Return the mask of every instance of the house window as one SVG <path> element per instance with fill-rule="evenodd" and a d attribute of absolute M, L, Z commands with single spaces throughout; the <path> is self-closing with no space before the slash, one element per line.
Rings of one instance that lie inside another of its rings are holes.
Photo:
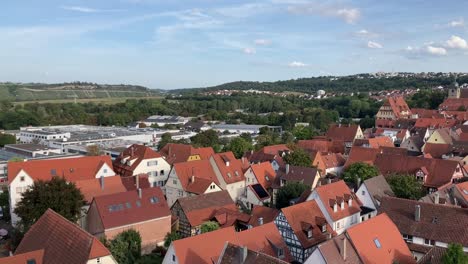
<path fill-rule="evenodd" d="M 177 184 L 177 179 L 173 179 L 173 184 L 177 185 L 175 184 Z"/>
<path fill-rule="evenodd" d="M 309 239 L 312 238 L 312 234 L 313 236 L 312 231 L 311 229 L 307 231 L 307 236 Z"/>
<path fill-rule="evenodd" d="M 326 225 L 324 225 L 326 224 L 322 225 L 321 230 L 322 228 L 322 233 L 326 232 Z"/>
<path fill-rule="evenodd" d="M 164 170 L 160 170 L 160 175 L 164 175 L 165 171 Z"/>
<path fill-rule="evenodd" d="M 98 258 L 96 259 L 97 263 L 101 263 L 101 262 L 100 258 Z"/>
<path fill-rule="evenodd" d="M 363 189 L 362 191 L 362 195 L 365 195 L 365 191 Z"/>
<path fill-rule="evenodd" d="M 283 257 L 284 259 L 284 252 L 283 248 L 278 248 L 278 258 L 282 259 Z"/>
<path fill-rule="evenodd" d="M 429 245 L 433 245 L 431 246 L 435 245 L 435 240 L 425 239 L 424 244 Z"/>
<path fill-rule="evenodd" d="M 20 182 L 24 182 L 25 181 L 25 177 L 23 176 L 20 177 Z"/>
<path fill-rule="evenodd" d="M 16 193 L 22 193 L 22 187 L 16 187 Z"/>
<path fill-rule="evenodd" d="M 403 234 L 403 239 L 407 242 L 408 242 L 412 243 L 413 241 L 413 236 L 411 235 L 407 235 Z"/>
<path fill-rule="evenodd" d="M 106 168 L 102 171 L 105 173 L 107 173 L 108 172 Z"/>
<path fill-rule="evenodd" d="M 175 262 L 176 260 L 176 259 L 175 255 L 172 255 L 172 261 Z"/>
<path fill-rule="evenodd" d="M 157 160 L 153 161 L 149 161 L 147 162 L 147 166 L 157 166 L 158 162 Z"/>
<path fill-rule="evenodd" d="M 337 229 L 341 228 L 340 227 L 340 222 L 337 222 L 336 225 Z"/>

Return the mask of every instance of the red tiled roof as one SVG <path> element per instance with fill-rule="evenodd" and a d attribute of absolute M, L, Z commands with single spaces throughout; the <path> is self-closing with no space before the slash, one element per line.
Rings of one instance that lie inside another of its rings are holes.
<path fill-rule="evenodd" d="M 96 204 L 103 227 L 106 229 L 128 225 L 164 217 L 170 217 L 171 213 L 166 202 L 163 193 L 159 187 L 155 187 L 153 188 L 141 189 L 142 195 L 140 199 L 137 191 L 130 191 L 96 197 L 93 202 Z M 111 211 L 111 206 L 115 207 Z"/>
<path fill-rule="evenodd" d="M 117 157 L 113 163 L 115 172 L 122 176 L 130 176 L 134 175 L 134 171 L 143 160 L 150 159 L 161 158 L 162 156 L 157 152 L 148 147 L 143 145 L 133 144 L 125 150 Z M 126 161 L 133 161 L 132 165 L 128 165 Z"/>
<path fill-rule="evenodd" d="M 250 152 L 246 153 L 245 157 L 252 163 L 256 163 L 268 161 L 271 162 L 275 160 L 281 165 L 283 164 L 283 160 L 282 158 L 283 154 L 289 152 L 290 150 L 286 145 L 282 144 L 278 145 L 266 146 L 256 152 Z"/>
<path fill-rule="evenodd" d="M 327 263 L 340 264 L 358 264 L 362 262 L 357 254 L 357 253 L 349 240 L 344 233 L 318 245 L 318 249 L 323 257 Z M 344 247 L 344 243 L 346 243 L 346 254 L 344 259 L 343 255 Z"/>
<path fill-rule="evenodd" d="M 412 114 L 414 114 L 418 115 L 419 118 L 425 118 L 440 117 L 440 115 L 438 111 L 437 110 L 433 110 L 421 108 L 412 108 L 411 110 Z"/>
<path fill-rule="evenodd" d="M 465 107 L 463 108 L 468 109 L 468 98 L 446 98 L 443 103 L 439 105 L 439 109 L 441 110 L 450 111 L 457 111 L 461 108 L 459 107 Z"/>
<path fill-rule="evenodd" d="M 210 147 L 202 148 L 197 148 L 199 149 L 194 148 L 190 145 L 182 144 L 168 143 L 160 150 L 160 154 L 165 158 L 168 163 L 172 165 L 175 163 L 186 162 L 190 156 L 195 155 L 199 155 L 202 160 L 207 159 L 214 154 L 214 150 Z"/>
<path fill-rule="evenodd" d="M 197 160 L 194 161 L 175 163 L 173 167 L 181 184 L 183 189 L 188 192 L 199 194 L 204 193 L 212 182 L 213 182 L 219 186 L 220 184 L 217 178 L 213 168 L 209 160 Z"/>
<path fill-rule="evenodd" d="M 331 124 L 326 134 L 326 137 L 333 140 L 342 140 L 346 142 L 352 142 L 355 138 L 359 128 L 359 125 L 341 125 Z"/>
<path fill-rule="evenodd" d="M 363 147 L 353 146 L 350 151 L 349 156 L 344 166 L 346 168 L 355 163 L 360 162 L 368 164 L 373 165 L 375 159 L 377 155 L 380 151 L 379 149 Z"/>
<path fill-rule="evenodd" d="M 259 225 L 259 218 L 262 218 L 264 224 L 266 223 L 273 222 L 279 212 L 279 210 L 270 207 L 254 205 L 254 206 L 251 213 L 251 217 L 248 224 L 254 227 Z"/>
<path fill-rule="evenodd" d="M 111 177 L 103 177 L 102 179 L 98 178 L 91 179 L 78 181 L 76 182 L 76 186 L 81 192 L 84 196 L 85 200 L 88 204 L 91 203 L 93 198 L 99 196 L 105 195 L 122 192 L 127 191 L 122 183 L 121 177 L 117 176 L 113 176 Z M 104 181 L 104 186 L 101 186 L 101 181 Z"/>
<path fill-rule="evenodd" d="M 218 153 L 212 156 L 226 184 L 237 183 L 235 182 L 245 181 L 245 177 L 243 171 L 242 164 L 241 160 L 236 159 L 232 152 L 225 152 L 223 153 Z"/>
<path fill-rule="evenodd" d="M 384 102 L 383 106 L 390 106 L 396 118 L 406 118 L 410 116 L 411 115 L 411 111 L 406 102 L 402 96 L 391 96 Z M 401 112 L 405 112 L 406 110 L 409 114 L 404 114 Z"/>
<path fill-rule="evenodd" d="M 351 192 L 349 188 L 344 181 L 341 180 L 327 185 L 318 186 L 315 190 L 326 208 L 328 213 L 333 220 L 336 221 L 345 217 L 347 217 L 357 213 L 361 211 L 360 206 L 361 203 L 355 194 Z M 337 203 L 337 210 L 335 213 L 333 210 L 333 204 Z M 344 201 L 344 209 L 340 209 L 341 201 Z M 349 207 L 348 200 L 350 197 L 352 200 L 352 205 Z"/>
<path fill-rule="evenodd" d="M 335 235 L 335 234 L 331 227 L 327 222 L 325 217 L 321 211 L 316 201 L 312 200 L 313 201 L 308 201 L 287 207 L 286 207 L 281 210 L 290 226 L 297 237 L 303 248 L 309 248 L 327 240 L 327 234 L 329 233 Z M 312 238 L 309 239 L 307 236 L 307 230 L 304 230 L 303 225 L 307 224 L 308 228 L 312 228 Z M 322 225 L 326 225 L 326 233 L 323 233 L 321 229 Z"/>
<path fill-rule="evenodd" d="M 375 263 L 377 259 L 379 263 L 387 264 L 398 263 L 416 263 L 409 250 L 398 229 L 389 217 L 385 214 L 381 214 L 357 225 L 351 227 L 346 231 L 352 243 L 363 263 Z"/>
<path fill-rule="evenodd" d="M 398 228 L 401 234 L 411 235 L 417 237 L 433 240 L 445 243 L 456 243 L 461 244 L 466 248 L 468 245 L 468 229 L 465 227 L 468 226 L 468 209 L 460 208 L 432 203 L 428 203 L 391 197 L 382 197 L 381 204 L 379 211 L 388 215 Z M 416 205 L 420 205 L 420 220 L 415 222 L 415 215 Z"/>
<path fill-rule="evenodd" d="M 37 250 L 16 255 L 8 257 L 4 257 L 0 258 L 0 264 L 30 264 L 26 261 L 32 260 L 36 261 L 33 263 L 38 264 L 42 264 L 46 262 L 43 262 L 44 253 L 44 249 L 39 249 L 41 250 Z"/>
<path fill-rule="evenodd" d="M 418 118 L 415 123 L 414 127 L 419 128 L 447 128 L 455 126 L 457 124 L 457 120 L 452 119 L 440 118 Z"/>
<path fill-rule="evenodd" d="M 276 257 L 276 253 L 273 249 L 274 245 L 283 249 L 287 259 L 291 260 L 289 251 L 274 223 L 271 223 L 241 232 L 235 232 L 234 227 L 225 228 L 210 232 L 174 241 L 172 245 L 174 249 L 178 263 L 202 264 L 211 263 L 216 263 L 224 248 L 226 241 L 235 245 L 244 246 L 251 250 L 258 251 Z"/>
<path fill-rule="evenodd" d="M 146 174 L 140 174 L 135 176 L 121 177 L 121 181 L 127 191 L 129 191 L 138 190 L 136 181 L 138 176 L 138 187 L 142 189 L 150 188 L 152 186 L 149 182 L 149 176 Z"/>
<path fill-rule="evenodd" d="M 108 249 L 96 238 L 73 223 L 64 218 L 49 208 L 29 230 L 24 237 L 16 250 L 15 254 L 21 254 L 42 249 L 44 250 L 44 255 L 43 262 L 49 264 L 84 264 L 90 259 L 112 255 Z"/>
<path fill-rule="evenodd" d="M 356 139 L 354 143 L 353 142 L 353 146 L 360 146 L 367 145 L 367 147 L 374 148 L 379 149 L 377 148 L 384 147 L 394 147 L 394 145 L 392 141 L 389 137 L 385 136 L 381 136 L 379 137 L 363 139 Z"/>
<path fill-rule="evenodd" d="M 341 167 L 345 165 L 346 160 L 341 153 L 322 153 L 322 155 L 321 156 L 326 168 L 328 169 L 337 167 Z"/>
<path fill-rule="evenodd" d="M 54 176 L 64 177 L 67 181 L 72 182 L 88 179 L 94 179 L 99 169 L 106 163 L 112 170 L 112 164 L 110 156 L 90 156 L 86 157 L 66 158 L 61 159 L 41 160 L 32 160 L 20 162 L 8 162 L 8 181 L 11 183 L 22 169 L 35 180 L 49 180 Z M 56 175 L 52 175 L 54 171 Z"/>
<path fill-rule="evenodd" d="M 257 180 L 263 187 L 263 188 L 267 190 L 267 189 L 271 188 L 272 183 L 275 181 L 276 173 L 273 168 L 270 162 L 262 162 L 264 163 L 253 164 L 252 163 L 251 168 Z"/>
<path fill-rule="evenodd" d="M 456 184 L 455 187 L 456 188 L 457 188 L 459 192 L 462 196 L 464 198 L 465 202 L 468 202 L 468 181 L 465 182 Z"/>
<path fill-rule="evenodd" d="M 424 155 L 425 154 L 429 154 L 434 158 L 442 158 L 443 155 L 448 154 L 452 152 L 452 145 L 448 144 L 439 144 L 429 143 L 425 143 L 423 150 Z"/>

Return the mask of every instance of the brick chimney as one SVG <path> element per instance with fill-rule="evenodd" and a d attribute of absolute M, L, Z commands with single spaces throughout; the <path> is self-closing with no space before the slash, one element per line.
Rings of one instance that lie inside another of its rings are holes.
<path fill-rule="evenodd" d="M 101 176 L 100 179 L 101 190 L 104 190 L 104 176 Z"/>
<path fill-rule="evenodd" d="M 287 174 L 288 174 L 290 170 L 290 165 L 288 164 L 287 163 L 285 167 L 286 173 Z"/>
<path fill-rule="evenodd" d="M 415 221 L 419 222 L 420 221 L 421 213 L 421 209 L 420 205 L 416 205 L 415 208 Z"/>
<path fill-rule="evenodd" d="M 343 240 L 341 253 L 343 260 L 346 260 L 347 256 L 347 241 L 345 237 L 343 237 L 342 242 Z"/>
<path fill-rule="evenodd" d="M 440 200 L 440 196 L 438 192 L 435 192 L 434 198 L 434 202 L 435 204 L 439 204 Z"/>

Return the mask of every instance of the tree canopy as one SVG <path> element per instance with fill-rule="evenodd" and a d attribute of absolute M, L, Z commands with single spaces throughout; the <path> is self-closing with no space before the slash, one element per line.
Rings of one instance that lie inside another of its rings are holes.
<path fill-rule="evenodd" d="M 279 209 L 286 207 L 290 205 L 290 201 L 297 198 L 306 190 L 310 188 L 310 187 L 300 182 L 288 182 L 288 183 L 280 188 L 277 195 L 276 206 Z"/>
<path fill-rule="evenodd" d="M 291 152 L 285 155 L 284 160 L 287 164 L 295 166 L 307 167 L 311 167 L 312 163 L 311 159 L 308 153 L 306 152 L 302 149 L 298 148 L 293 148 L 295 149 Z"/>
<path fill-rule="evenodd" d="M 404 174 L 395 174 L 388 177 L 388 182 L 392 189 L 392 190 L 397 197 L 407 199 L 418 200 L 424 196 L 424 192 L 423 188 L 422 183 L 418 181 L 414 175 Z"/>
<path fill-rule="evenodd" d="M 377 176 L 379 173 L 378 169 L 374 166 L 366 163 L 361 162 L 357 162 L 352 164 L 343 171 L 342 177 L 345 182 L 357 185 L 358 183 L 358 178 L 362 181 L 366 180 L 373 177 Z"/>
<path fill-rule="evenodd" d="M 22 198 L 18 203 L 15 209 L 15 213 L 21 218 L 21 222 L 26 230 L 42 216 L 48 208 L 53 210 L 72 222 L 76 222 L 80 217 L 82 206 L 85 204 L 83 195 L 74 183 L 70 183 L 61 177 L 54 177 L 49 181 L 35 181 L 31 187 L 23 193 Z"/>
<path fill-rule="evenodd" d="M 205 233 L 217 230 L 221 227 L 220 226 L 217 222 L 213 221 L 207 221 L 202 224 L 200 230 L 201 228 L 201 233 Z"/>
<path fill-rule="evenodd" d="M 169 247 L 173 241 L 183 238 L 182 237 L 179 232 L 170 232 L 172 233 L 167 233 L 164 240 L 164 247 L 169 248 Z"/>
<path fill-rule="evenodd" d="M 459 244 L 449 244 L 447 250 L 443 256 L 442 259 L 442 263 L 445 264 L 468 264 L 468 256 L 464 253 L 463 248 L 463 246 Z"/>
<path fill-rule="evenodd" d="M 242 137 L 236 137 L 229 142 L 225 149 L 227 151 L 232 151 L 235 157 L 237 158 L 241 158 L 244 154 L 244 153 L 253 149 L 253 147 L 252 143 L 247 141 L 247 140 Z"/>
<path fill-rule="evenodd" d="M 104 243 L 119 264 L 133 264 L 141 258 L 141 237 L 138 231 L 131 229 L 126 231 L 122 232 L 117 235 L 111 240 L 104 240 Z"/>
<path fill-rule="evenodd" d="M 8 144 L 15 144 L 16 142 L 16 137 L 14 135 L 6 134 L 0 134 L 0 147 L 3 147 Z"/>

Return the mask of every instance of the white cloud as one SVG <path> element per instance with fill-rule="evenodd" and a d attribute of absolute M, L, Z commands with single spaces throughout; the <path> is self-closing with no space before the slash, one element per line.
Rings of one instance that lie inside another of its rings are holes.
<path fill-rule="evenodd" d="M 99 12 L 99 10 L 87 7 L 79 6 L 63 6 L 62 9 L 70 11 L 73 11 L 85 13 L 94 13 Z"/>
<path fill-rule="evenodd" d="M 361 11 L 357 8 L 346 8 L 340 7 L 336 5 L 317 2 L 310 2 L 306 4 L 289 5 L 288 11 L 295 14 L 303 14 L 318 15 L 330 17 L 336 17 L 341 19 L 350 24 L 354 24 L 358 20 L 360 19 L 361 15 Z"/>
<path fill-rule="evenodd" d="M 368 48 L 375 49 L 379 49 L 383 48 L 383 45 L 377 42 L 372 41 L 368 41 L 367 46 Z"/>
<path fill-rule="evenodd" d="M 262 46 L 266 46 L 271 44 L 271 40 L 263 39 L 256 39 L 255 41 L 254 39 L 254 44 L 257 45 Z"/>
<path fill-rule="evenodd" d="M 256 52 L 257 51 L 253 48 L 251 48 L 247 47 L 243 49 L 243 52 L 246 54 L 255 54 Z"/>
<path fill-rule="evenodd" d="M 446 49 L 441 47 L 427 46 L 426 49 L 427 53 L 431 54 L 432 55 L 443 56 L 447 54 L 447 53 Z"/>
<path fill-rule="evenodd" d="M 377 38 L 379 35 L 377 33 L 369 31 L 370 30 L 365 29 L 361 29 L 361 30 L 354 32 L 353 35 L 360 38 L 368 39 Z"/>
<path fill-rule="evenodd" d="M 468 44 L 466 40 L 458 36 L 452 35 L 450 39 L 446 41 L 446 45 L 448 48 L 457 49 L 468 49 Z"/>
<path fill-rule="evenodd" d="M 464 20 L 465 19 L 461 18 L 460 19 L 452 21 L 449 23 L 448 24 L 449 27 L 463 27 L 464 25 Z"/>
<path fill-rule="evenodd" d="M 302 62 L 296 61 L 294 61 L 288 64 L 288 66 L 292 68 L 300 68 L 305 67 L 308 65 Z"/>

